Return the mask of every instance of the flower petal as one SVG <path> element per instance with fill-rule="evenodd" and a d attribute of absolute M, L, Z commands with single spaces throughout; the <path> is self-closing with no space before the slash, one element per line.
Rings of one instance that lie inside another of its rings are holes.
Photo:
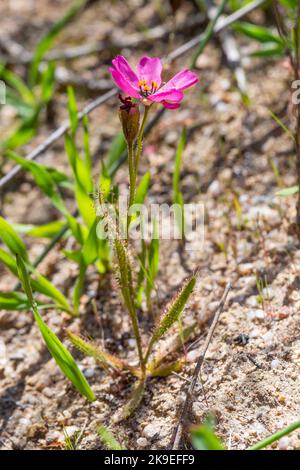
<path fill-rule="evenodd" d="M 164 101 L 161 102 L 164 107 L 170 109 L 176 109 L 180 107 L 180 103 L 177 103 L 173 102 L 175 103 L 168 102 L 164 100 Z"/>
<path fill-rule="evenodd" d="M 111 67 L 109 70 L 116 85 L 126 94 L 134 98 L 140 98 L 139 94 L 128 81 L 124 78 L 120 72 L 115 69 Z"/>
<path fill-rule="evenodd" d="M 132 69 L 128 62 L 127 61 L 123 56 L 119 55 L 112 61 L 112 63 L 114 68 L 123 76 L 124 80 L 130 82 L 132 86 L 138 90 L 138 82 L 139 80 L 136 74 Z"/>
<path fill-rule="evenodd" d="M 141 58 L 137 67 L 137 71 L 139 80 L 145 80 L 150 86 L 152 80 L 157 83 L 159 87 L 161 83 L 162 65 L 160 58 L 156 57 L 151 58 L 147 56 Z"/>
<path fill-rule="evenodd" d="M 147 99 L 151 101 L 158 102 L 166 101 L 175 102 L 180 102 L 183 98 L 184 96 L 182 92 L 174 88 L 169 89 L 165 90 L 163 86 L 160 90 L 153 94 L 148 96 Z"/>
<path fill-rule="evenodd" d="M 196 84 L 199 80 L 196 74 L 195 74 L 189 70 L 185 69 L 186 70 L 183 70 L 178 73 L 167 82 L 161 89 L 162 90 L 169 89 L 171 86 L 171 88 L 175 88 L 178 90 L 183 90 L 192 86 Z"/>

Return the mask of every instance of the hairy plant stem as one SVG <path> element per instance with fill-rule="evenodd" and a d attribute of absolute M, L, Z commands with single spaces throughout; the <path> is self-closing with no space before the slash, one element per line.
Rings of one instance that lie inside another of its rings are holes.
<path fill-rule="evenodd" d="M 138 134 L 135 155 L 133 149 L 133 143 L 128 142 L 128 151 L 129 173 L 129 182 L 130 180 L 129 197 L 128 209 L 127 220 L 127 240 L 129 237 L 129 229 L 131 220 L 131 216 L 129 213 L 130 207 L 133 205 L 136 191 L 137 181 L 138 167 L 141 154 L 142 150 L 143 139 L 145 127 L 150 107 L 149 106 L 145 106 L 143 118 Z"/>
<path fill-rule="evenodd" d="M 143 139 L 145 126 L 149 112 L 150 108 L 150 106 L 145 106 L 144 111 L 143 119 L 140 128 L 137 141 L 137 144 L 135 156 L 135 173 L 137 176 L 139 162 L 142 150 Z"/>

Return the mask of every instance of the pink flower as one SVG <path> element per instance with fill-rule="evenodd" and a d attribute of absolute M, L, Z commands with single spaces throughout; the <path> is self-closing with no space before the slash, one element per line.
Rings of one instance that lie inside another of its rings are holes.
<path fill-rule="evenodd" d="M 160 59 L 156 57 L 152 58 L 145 56 L 141 58 L 138 64 L 136 72 L 132 69 L 127 61 L 123 56 L 119 55 L 112 62 L 112 66 L 109 70 L 116 85 L 125 93 L 131 97 L 142 100 L 144 104 L 149 105 L 153 102 L 161 102 L 166 108 L 175 109 L 179 107 L 180 103 L 184 96 L 182 90 L 190 87 L 194 85 L 199 81 L 197 76 L 189 70 L 185 69 L 178 73 L 171 79 L 167 83 L 163 84 L 161 79 L 162 69 L 162 64 Z"/>

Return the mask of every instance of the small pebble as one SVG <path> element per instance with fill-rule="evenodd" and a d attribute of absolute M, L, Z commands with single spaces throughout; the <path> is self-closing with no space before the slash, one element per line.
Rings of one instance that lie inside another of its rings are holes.
<path fill-rule="evenodd" d="M 273 334 L 269 331 L 262 336 L 262 337 L 264 341 L 266 344 L 267 345 L 271 345 L 273 342 Z"/>
<path fill-rule="evenodd" d="M 50 387 L 45 387 L 43 391 L 43 394 L 48 398 L 52 398 L 54 396 L 54 392 L 53 389 L 49 388 Z"/>
<path fill-rule="evenodd" d="M 186 358 L 187 362 L 192 363 L 196 362 L 197 359 L 199 355 L 199 351 L 197 350 L 192 350 L 188 352 Z"/>
<path fill-rule="evenodd" d="M 213 196 L 218 196 L 222 193 L 222 189 L 220 184 L 218 180 L 214 180 L 210 185 L 208 188 L 207 192 Z"/>
<path fill-rule="evenodd" d="M 58 441 L 63 441 L 62 436 L 60 432 L 55 430 L 52 430 L 48 432 L 46 436 L 46 443 L 48 444 L 52 442 L 57 440 Z"/>
<path fill-rule="evenodd" d="M 163 428 L 161 422 L 157 422 L 156 424 L 155 422 L 153 423 L 147 424 L 143 430 L 143 434 L 146 438 L 151 440 L 152 439 L 155 437 L 162 437 L 162 430 Z"/>
<path fill-rule="evenodd" d="M 148 442 L 146 438 L 145 438 L 142 437 L 138 438 L 136 442 L 137 442 L 137 444 L 139 447 L 144 448 L 147 446 Z"/>
<path fill-rule="evenodd" d="M 273 369 L 277 369 L 280 365 L 280 361 L 277 359 L 275 359 L 271 361 L 271 368 Z"/>

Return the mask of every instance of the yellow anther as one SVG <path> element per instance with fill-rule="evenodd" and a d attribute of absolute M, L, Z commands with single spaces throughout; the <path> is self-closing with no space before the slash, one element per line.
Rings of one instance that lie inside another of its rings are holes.
<path fill-rule="evenodd" d="M 139 81 L 138 84 L 139 87 L 142 87 L 147 85 L 146 81 L 142 79 L 142 80 Z"/>
<path fill-rule="evenodd" d="M 146 91 L 150 91 L 150 87 L 148 85 L 144 85 L 143 90 Z"/>
<path fill-rule="evenodd" d="M 153 80 L 151 80 L 151 82 L 152 88 L 157 89 L 158 88 L 158 84 Z"/>

